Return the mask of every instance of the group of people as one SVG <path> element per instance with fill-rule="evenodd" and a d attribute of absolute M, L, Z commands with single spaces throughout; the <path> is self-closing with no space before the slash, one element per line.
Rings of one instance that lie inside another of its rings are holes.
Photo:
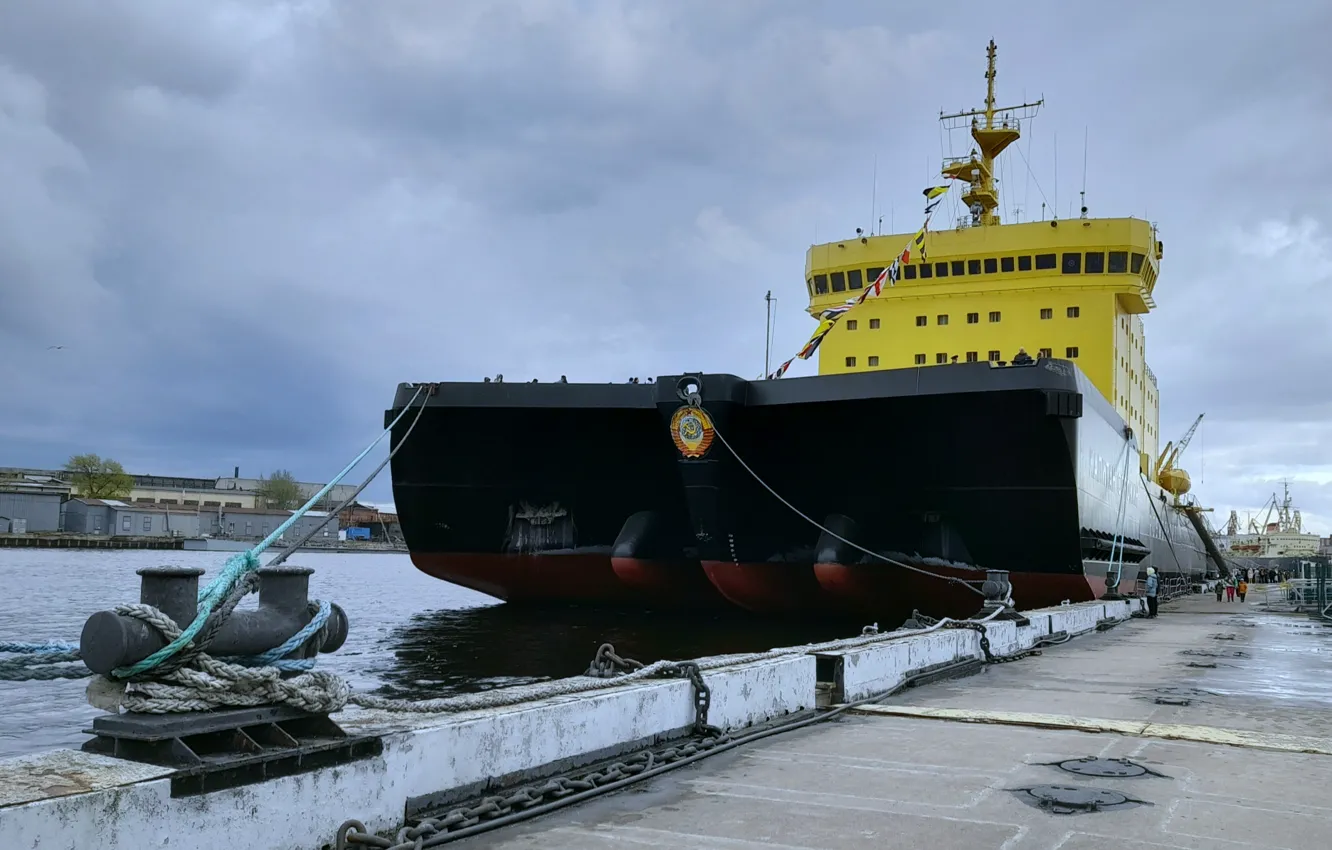
<path fill-rule="evenodd" d="M 1223 594 L 1226 602 L 1234 602 L 1237 594 L 1240 602 L 1244 602 L 1248 588 L 1248 582 L 1244 571 L 1236 575 L 1229 576 L 1218 581 L 1215 586 L 1216 600 L 1219 602 L 1223 600 Z"/>

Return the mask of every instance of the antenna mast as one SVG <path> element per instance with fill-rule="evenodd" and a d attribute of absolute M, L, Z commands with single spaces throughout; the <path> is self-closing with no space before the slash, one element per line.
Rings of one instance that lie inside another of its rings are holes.
<path fill-rule="evenodd" d="M 943 176 L 969 182 L 969 188 L 961 198 L 970 210 L 971 225 L 987 226 L 1000 224 L 999 205 L 994 168 L 995 158 L 1008 146 L 1019 139 L 1021 121 L 1034 116 L 1044 100 L 1007 107 L 996 107 L 995 91 L 997 46 L 992 38 L 987 47 L 987 92 L 984 109 L 940 115 L 940 121 L 948 131 L 969 126 L 975 146 L 968 157 L 952 157 L 945 159 L 942 170 Z"/>
<path fill-rule="evenodd" d="M 765 361 L 764 374 L 765 378 L 771 374 L 770 363 L 770 354 L 771 346 L 774 305 L 775 300 L 772 295 L 769 289 L 765 295 L 766 309 L 765 334 Z"/>

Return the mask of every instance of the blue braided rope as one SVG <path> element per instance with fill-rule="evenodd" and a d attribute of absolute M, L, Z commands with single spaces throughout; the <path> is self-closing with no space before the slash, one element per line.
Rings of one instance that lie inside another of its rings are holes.
<path fill-rule="evenodd" d="M 249 667 L 273 667 L 285 671 L 303 671 L 313 669 L 316 659 L 286 659 L 285 656 L 297 650 L 321 630 L 331 615 L 331 603 L 319 600 L 317 612 L 310 622 L 282 644 L 259 655 L 250 657 L 230 657 L 219 659 L 231 663 Z"/>
<path fill-rule="evenodd" d="M 216 607 L 230 592 L 234 586 L 244 575 L 260 568 L 259 556 L 281 537 L 345 477 L 384 439 L 411 408 L 409 403 L 381 434 L 287 520 L 249 551 L 235 555 L 228 559 L 219 573 L 199 594 L 199 609 L 195 620 L 173 641 L 135 664 L 113 670 L 110 675 L 117 678 L 128 678 L 152 669 L 187 646 L 203 627 L 206 621 Z"/>

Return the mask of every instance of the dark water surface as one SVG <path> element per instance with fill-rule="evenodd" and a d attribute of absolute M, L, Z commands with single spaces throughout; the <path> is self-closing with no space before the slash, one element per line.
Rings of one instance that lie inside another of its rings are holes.
<path fill-rule="evenodd" d="M 753 618 L 734 612 L 696 614 L 574 608 L 540 609 L 518 608 L 418 573 L 404 554 L 299 553 L 289 563 L 313 568 L 311 596 L 340 604 L 352 621 L 349 639 L 337 653 L 321 657 L 320 666 L 346 678 L 356 689 L 407 698 L 431 698 L 583 673 L 601 642 L 612 642 L 620 654 L 646 662 L 758 650 L 858 634 L 860 623 L 812 623 Z M 162 565 L 196 566 L 205 570 L 206 583 L 228 557 L 227 553 L 5 549 L 0 554 L 0 641 L 77 640 L 85 620 L 95 611 L 139 599 L 138 568 Z M 32 682 L 0 682 L 0 757 L 81 744 L 96 710 L 86 704 L 86 679 Z"/>

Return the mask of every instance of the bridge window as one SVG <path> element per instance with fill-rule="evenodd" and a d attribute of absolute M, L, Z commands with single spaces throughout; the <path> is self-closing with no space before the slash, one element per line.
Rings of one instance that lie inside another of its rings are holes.
<path fill-rule="evenodd" d="M 926 316 L 916 316 L 916 327 L 924 327 L 928 325 L 928 320 Z"/>
<path fill-rule="evenodd" d="M 848 289 L 855 290 L 863 289 L 862 276 L 862 270 L 858 269 L 851 269 L 846 272 L 847 283 Z"/>
<path fill-rule="evenodd" d="M 845 322 L 845 326 L 848 331 L 852 331 L 857 330 L 858 326 L 858 320 L 850 319 Z"/>
<path fill-rule="evenodd" d="M 1038 357 L 1048 359 L 1052 357 L 1052 353 L 1051 349 L 1047 348 L 1041 348 L 1038 352 Z"/>
<path fill-rule="evenodd" d="M 936 364 L 947 364 L 947 353 L 936 353 Z"/>
<path fill-rule="evenodd" d="M 828 279 L 826 274 L 818 274 L 813 277 L 815 294 L 828 294 Z"/>
<path fill-rule="evenodd" d="M 830 276 L 831 278 L 831 287 L 833 292 L 838 292 L 845 291 L 845 276 L 843 272 L 832 272 Z"/>
<path fill-rule="evenodd" d="M 987 355 L 989 362 L 998 362 L 1001 356 L 1000 351 L 996 350 L 990 350 Z"/>
<path fill-rule="evenodd" d="M 1104 272 L 1105 268 L 1105 256 L 1104 252 L 1087 252 L 1085 256 L 1085 272 L 1089 274 L 1099 274 Z"/>
<path fill-rule="evenodd" d="M 1134 275 L 1140 273 L 1145 257 L 1142 253 L 1131 253 L 1131 271 Z"/>
<path fill-rule="evenodd" d="M 1040 318 L 1043 320 L 1047 320 L 1052 319 L 1052 308 L 1042 308 L 1040 311 Z"/>
<path fill-rule="evenodd" d="M 989 322 L 994 323 L 998 323 L 1001 319 L 1001 315 L 1000 311 L 991 311 L 989 314 Z"/>
<path fill-rule="evenodd" d="M 1000 260 L 1000 267 L 1002 272 L 1014 272 L 1014 257 L 1002 257 Z"/>
<path fill-rule="evenodd" d="M 1053 269 L 1057 267 L 1056 259 L 1056 255 L 1052 253 L 1035 255 L 1035 269 L 1040 270 Z"/>
<path fill-rule="evenodd" d="M 812 277 L 811 279 L 807 279 L 807 290 L 811 297 L 813 296 L 814 292 L 814 286 Z"/>
<path fill-rule="evenodd" d="M 872 267 L 865 270 L 865 279 L 867 283 L 871 283 L 877 280 L 884 270 L 884 267 Z"/>
<path fill-rule="evenodd" d="M 1062 274 L 1077 274 L 1081 272 L 1081 265 L 1082 255 L 1079 253 L 1070 252 L 1062 254 Z"/>
<path fill-rule="evenodd" d="M 945 277 L 949 276 L 949 263 L 945 262 L 939 262 L 935 264 L 935 276 L 940 277 Z"/>
<path fill-rule="evenodd" d="M 951 262 L 951 274 L 954 276 L 961 276 L 965 274 L 965 261 L 957 260 Z"/>
<path fill-rule="evenodd" d="M 903 278 L 909 280 L 916 278 L 916 267 L 911 265 L 907 265 L 903 267 Z"/>
<path fill-rule="evenodd" d="M 1075 346 L 1071 347 L 1066 347 L 1066 358 L 1071 359 L 1076 359 L 1079 355 L 1079 351 L 1078 347 Z"/>
<path fill-rule="evenodd" d="M 981 274 L 981 260 L 977 259 L 967 261 L 968 267 L 968 274 L 975 275 Z"/>
<path fill-rule="evenodd" d="M 948 325 L 949 321 L 949 316 L 946 314 L 940 314 L 936 316 L 937 324 L 941 326 Z"/>
<path fill-rule="evenodd" d="M 845 363 L 846 367 L 856 367 L 856 356 L 847 356 L 845 359 Z"/>
<path fill-rule="evenodd" d="M 879 356 L 869 356 L 867 359 L 867 364 L 871 367 L 875 367 L 879 365 Z"/>
<path fill-rule="evenodd" d="M 915 365 L 925 365 L 926 361 L 926 355 L 922 353 L 915 354 Z"/>
<path fill-rule="evenodd" d="M 967 314 L 967 324 L 977 324 L 979 321 L 979 314 L 974 312 Z"/>
<path fill-rule="evenodd" d="M 880 327 L 881 320 L 877 318 L 873 318 L 869 320 L 869 329 L 879 329 Z"/>
<path fill-rule="evenodd" d="M 931 278 L 933 274 L 933 266 L 928 263 L 923 263 L 919 269 L 919 276 L 924 279 L 927 278 Z"/>
<path fill-rule="evenodd" d="M 1067 317 L 1070 318 L 1076 318 L 1080 317 L 1080 307 L 1076 306 L 1069 306 L 1066 311 Z"/>
<path fill-rule="evenodd" d="M 1111 251 L 1108 255 L 1108 271 L 1111 273 L 1123 273 L 1127 271 L 1128 259 L 1128 252 L 1122 251 Z"/>
<path fill-rule="evenodd" d="M 967 352 L 965 356 L 966 362 L 971 363 L 978 361 L 978 352 L 972 351 Z"/>
<path fill-rule="evenodd" d="M 998 269 L 998 262 L 996 258 L 986 258 L 984 261 L 984 272 L 987 274 L 997 273 Z"/>

